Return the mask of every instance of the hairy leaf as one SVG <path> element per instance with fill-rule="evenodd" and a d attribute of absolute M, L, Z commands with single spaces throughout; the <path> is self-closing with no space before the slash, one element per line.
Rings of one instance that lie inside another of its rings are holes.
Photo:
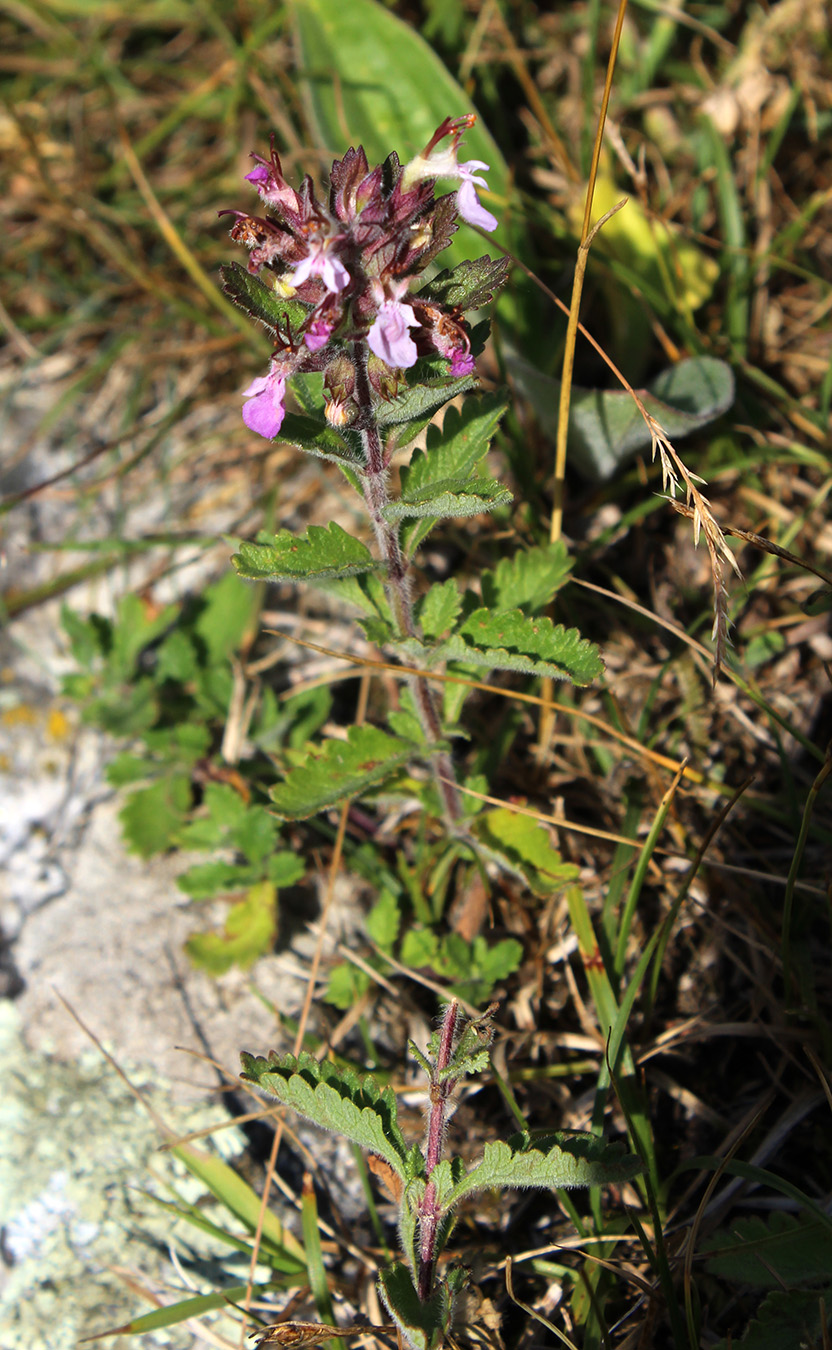
<path fill-rule="evenodd" d="M 466 483 L 489 449 L 490 443 L 506 405 L 493 395 L 466 399 L 461 410 L 454 408 L 448 409 L 441 429 L 433 426 L 428 429 L 425 451 L 417 450 L 410 463 L 401 473 L 402 495 L 417 493 L 452 479 Z M 402 540 L 406 552 L 411 555 L 434 526 L 437 516 L 432 516 L 405 527 Z"/>
<path fill-rule="evenodd" d="M 401 497 L 391 502 L 383 511 L 384 519 L 393 522 L 411 518 L 421 519 L 474 516 L 510 504 L 513 499 L 511 492 L 497 481 L 488 478 L 463 480 L 458 478 L 436 481 L 403 493 Z"/>
<path fill-rule="evenodd" d="M 451 271 L 444 270 L 425 285 L 418 293 L 420 297 L 465 310 L 478 309 L 489 303 L 506 282 L 511 261 L 505 257 L 494 260 L 487 257 L 482 257 L 476 260 L 466 260 Z"/>
<path fill-rule="evenodd" d="M 435 378 L 424 383 L 414 384 L 392 401 L 379 404 L 377 411 L 377 420 L 380 427 L 421 419 L 450 400 L 477 387 L 478 381 L 476 374 L 463 376 Z"/>
<path fill-rule="evenodd" d="M 456 1186 L 445 1203 L 456 1204 L 461 1197 L 478 1190 L 528 1187 L 559 1188 L 601 1185 L 629 1180 L 644 1171 L 641 1161 L 636 1155 L 626 1154 L 621 1144 L 608 1144 L 598 1136 L 587 1134 L 576 1136 L 555 1136 L 557 1142 L 550 1144 L 547 1139 L 545 1149 L 530 1146 L 528 1136 L 516 1135 L 509 1142 L 498 1141 L 485 1144 L 481 1162 L 475 1165 Z"/>
<path fill-rule="evenodd" d="M 329 460 L 350 467 L 360 466 L 363 462 L 360 448 L 352 444 L 329 425 L 322 425 L 319 417 L 302 414 L 287 413 L 283 419 L 277 439 L 297 446 L 319 458 Z"/>
<path fill-rule="evenodd" d="M 173 774 L 162 778 L 152 785 L 138 790 L 131 795 L 119 814 L 128 850 L 146 858 L 172 846 L 176 834 L 191 804 L 191 789 L 189 776 L 182 774 Z"/>
<path fill-rule="evenodd" d="M 281 297 L 262 280 L 248 272 L 247 268 L 235 262 L 220 267 L 224 291 L 241 308 L 275 334 L 281 329 L 286 334 L 287 324 L 297 331 L 310 314 L 310 307 L 296 300 Z"/>
<path fill-rule="evenodd" d="M 239 575 L 248 579 L 296 581 L 346 577 L 370 570 L 377 565 L 366 545 L 346 533 L 335 521 L 328 526 L 310 526 L 304 535 L 296 536 L 285 530 L 278 531 L 271 542 L 243 543 L 231 559 Z"/>
<path fill-rule="evenodd" d="M 346 741 L 330 740 L 312 749 L 303 762 L 290 770 L 285 780 L 270 791 L 279 815 L 292 819 L 303 819 L 317 813 L 386 779 L 413 755 L 413 746 L 370 726 L 351 726 Z"/>
<path fill-rule="evenodd" d="M 242 1052 L 243 1079 L 256 1084 L 279 1099 L 282 1103 L 323 1128 L 334 1131 L 383 1157 L 405 1182 L 408 1178 L 408 1149 L 398 1124 L 396 1098 L 391 1088 L 381 1090 L 371 1075 L 361 1079 L 351 1070 L 339 1068 L 327 1060 L 319 1061 L 308 1054 L 262 1057 Z"/>
<path fill-rule="evenodd" d="M 452 627 L 460 611 L 462 602 L 457 581 L 453 576 L 444 582 L 434 584 L 422 598 L 417 608 L 417 617 L 423 633 L 427 639 L 439 639 Z"/>
<path fill-rule="evenodd" d="M 382 1299 L 390 1314 L 400 1329 L 405 1342 L 416 1350 L 431 1350 L 440 1343 L 450 1319 L 452 1297 L 446 1286 L 440 1283 L 428 1302 L 423 1302 L 419 1299 L 409 1270 L 401 1262 L 380 1271 L 378 1288 Z"/>
<path fill-rule="evenodd" d="M 483 604 L 489 608 L 503 610 L 518 608 L 528 612 L 535 612 L 547 607 L 557 591 L 568 579 L 572 566 L 564 541 L 560 539 L 553 543 L 516 552 L 512 557 L 502 558 L 494 570 L 483 572 L 481 580 Z"/>
<path fill-rule="evenodd" d="M 547 617 L 528 618 L 518 610 L 496 613 L 480 608 L 467 617 L 463 626 L 437 647 L 431 647 L 412 638 L 395 642 L 395 649 L 411 661 L 417 661 L 429 667 L 439 661 L 457 661 L 490 669 L 502 669 L 555 678 L 567 678 L 577 685 L 587 684 L 602 672 L 603 666 L 597 647 L 580 636 L 578 630 L 553 625 Z"/>

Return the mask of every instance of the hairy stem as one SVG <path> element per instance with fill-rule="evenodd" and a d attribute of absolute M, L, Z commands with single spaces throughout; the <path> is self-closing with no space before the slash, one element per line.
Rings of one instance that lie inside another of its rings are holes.
<path fill-rule="evenodd" d="M 386 568 L 386 590 L 397 627 L 402 637 L 417 636 L 413 612 L 408 565 L 399 543 L 399 525 L 385 520 L 384 509 L 390 501 L 383 447 L 375 416 L 364 342 L 354 343 L 356 381 L 355 390 L 361 413 L 359 424 L 365 458 L 362 480 L 365 500 L 375 533 L 381 558 Z M 424 677 L 412 676 L 409 681 L 424 734 L 430 746 L 437 746 L 442 738 L 441 722 L 435 698 L 428 682 Z M 443 750 L 436 749 L 432 756 L 434 772 L 449 824 L 454 825 L 463 817 L 451 757 Z"/>
<path fill-rule="evenodd" d="M 436 1199 L 436 1187 L 430 1176 L 440 1159 L 446 1121 L 447 1103 L 457 1080 L 443 1075 L 451 1060 L 460 1005 L 454 1000 L 447 1006 L 441 1030 L 439 1048 L 430 1085 L 430 1108 L 425 1155 L 427 1184 L 419 1209 L 419 1265 L 417 1289 L 420 1300 L 427 1303 L 431 1294 L 436 1258 L 436 1239 L 440 1214 Z"/>

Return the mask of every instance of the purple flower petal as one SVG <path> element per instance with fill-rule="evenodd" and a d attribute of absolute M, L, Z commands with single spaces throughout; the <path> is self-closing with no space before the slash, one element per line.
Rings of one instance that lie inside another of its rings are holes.
<path fill-rule="evenodd" d="M 317 276 L 321 277 L 327 290 L 336 294 L 347 287 L 351 280 L 349 272 L 339 257 L 324 245 L 312 246 L 308 256 L 295 265 L 294 284 L 299 286 L 312 277 Z"/>
<path fill-rule="evenodd" d="M 479 200 L 474 183 L 478 182 L 484 186 L 484 180 L 475 178 L 473 174 L 464 180 L 457 194 L 457 206 L 460 214 L 468 223 L 488 231 L 492 231 L 496 229 L 499 223 L 496 217 L 484 208 Z"/>
<path fill-rule="evenodd" d="M 244 392 L 249 401 L 243 405 L 242 414 L 244 422 L 249 429 L 270 440 L 279 432 L 285 413 L 283 403 L 286 381 L 284 377 L 271 372 L 268 376 L 255 378 Z"/>
<path fill-rule="evenodd" d="M 316 352 L 326 345 L 334 327 L 334 322 L 325 318 L 317 318 L 310 322 L 304 335 L 304 341 L 307 348 L 310 352 Z"/>
<path fill-rule="evenodd" d="M 455 377 L 465 376 L 473 373 L 475 366 L 475 362 L 471 353 L 460 349 L 451 356 L 450 374 Z"/>
<path fill-rule="evenodd" d="M 408 368 L 416 362 L 418 354 L 416 346 L 407 329 L 420 326 L 411 306 L 398 301 L 384 301 L 378 315 L 367 336 L 367 342 L 373 353 L 390 366 L 396 368 Z"/>

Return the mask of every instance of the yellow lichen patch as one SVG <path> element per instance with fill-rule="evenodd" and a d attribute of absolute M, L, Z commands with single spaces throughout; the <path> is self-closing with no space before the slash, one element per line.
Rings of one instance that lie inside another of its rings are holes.
<path fill-rule="evenodd" d="M 49 710 L 46 729 L 48 738 L 59 743 L 65 740 L 70 731 L 70 723 L 64 712 L 56 707 Z"/>

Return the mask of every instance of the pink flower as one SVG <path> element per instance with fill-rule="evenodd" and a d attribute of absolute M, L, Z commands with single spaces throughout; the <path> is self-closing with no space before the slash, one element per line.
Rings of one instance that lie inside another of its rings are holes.
<path fill-rule="evenodd" d="M 330 292 L 337 294 L 349 285 L 351 278 L 348 270 L 338 256 L 332 250 L 332 240 L 326 240 L 312 245 L 308 256 L 295 265 L 293 283 L 297 288 L 311 277 L 318 276 L 323 280 L 325 288 Z"/>
<path fill-rule="evenodd" d="M 272 370 L 267 376 L 255 378 L 243 393 L 249 401 L 243 405 L 242 416 L 247 427 L 267 439 L 275 438 L 281 426 L 285 413 L 284 402 L 286 378 Z"/>
<path fill-rule="evenodd" d="M 254 169 L 244 176 L 255 188 L 264 202 L 276 208 L 287 208 L 295 214 L 300 210 L 300 201 L 297 194 L 283 177 L 279 158 L 274 149 L 274 138 L 272 138 L 271 153 L 271 160 L 267 162 L 259 156 L 254 156 L 258 161 Z"/>
<path fill-rule="evenodd" d="M 367 335 L 367 342 L 373 353 L 390 366 L 408 368 L 416 362 L 418 353 L 415 343 L 407 330 L 420 325 L 411 306 L 398 300 L 385 300 L 381 305 L 378 315 Z"/>
<path fill-rule="evenodd" d="M 496 230 L 499 222 L 496 217 L 481 205 L 474 184 L 487 189 L 487 181 L 480 175 L 475 174 L 474 170 L 479 169 L 489 170 L 489 166 L 482 161 L 472 160 L 458 165 L 458 176 L 462 178 L 462 184 L 457 194 L 457 207 L 462 218 L 471 224 L 488 231 Z"/>
<path fill-rule="evenodd" d="M 316 352 L 326 345 L 335 325 L 334 320 L 323 318 L 313 318 L 308 325 L 304 337 L 305 345 L 310 352 Z"/>
<path fill-rule="evenodd" d="M 451 359 L 450 374 L 455 377 L 465 376 L 473 373 L 475 366 L 475 362 L 472 353 L 460 350 L 453 353 Z"/>
<path fill-rule="evenodd" d="M 424 151 L 404 167 L 403 186 L 406 190 L 424 179 L 445 177 L 462 180 L 456 199 L 459 214 L 469 223 L 490 232 L 498 227 L 498 219 L 483 207 L 476 192 L 476 186 L 487 189 L 487 182 L 476 170 L 489 170 L 489 165 L 483 161 L 473 160 L 459 163 L 458 150 L 463 133 L 473 125 L 475 118 L 473 113 L 457 119 L 447 118 L 436 131 Z M 438 150 L 438 146 L 450 137 L 452 143 Z"/>

